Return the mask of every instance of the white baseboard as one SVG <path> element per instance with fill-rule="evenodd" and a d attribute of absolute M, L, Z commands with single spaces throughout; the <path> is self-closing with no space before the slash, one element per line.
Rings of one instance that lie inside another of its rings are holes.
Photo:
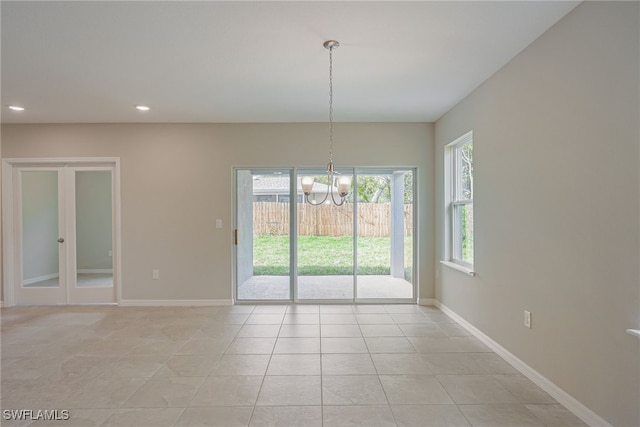
<path fill-rule="evenodd" d="M 78 268 L 77 273 L 86 274 L 102 274 L 113 273 L 113 269 L 79 269 Z"/>
<path fill-rule="evenodd" d="M 423 299 L 418 299 L 418 305 L 425 306 L 438 306 L 436 305 L 440 303 L 435 299 L 431 298 L 421 298 Z"/>
<path fill-rule="evenodd" d="M 50 274 L 36 277 L 29 279 L 23 280 L 23 285 L 28 285 L 43 281 L 52 279 L 57 278 L 59 277 L 59 273 L 54 273 Z"/>
<path fill-rule="evenodd" d="M 123 306 L 137 306 L 160 307 L 178 307 L 201 306 L 228 306 L 233 305 L 233 299 L 210 299 L 188 300 L 160 300 L 138 299 L 121 299 L 118 305 Z"/>
<path fill-rule="evenodd" d="M 484 344 L 504 359 L 516 369 L 559 402 L 588 425 L 594 427 L 611 427 L 611 424 L 606 421 L 552 382 L 503 347 L 445 305 L 436 300 L 434 305 L 438 308 L 445 314 L 454 320 L 463 327 Z"/>

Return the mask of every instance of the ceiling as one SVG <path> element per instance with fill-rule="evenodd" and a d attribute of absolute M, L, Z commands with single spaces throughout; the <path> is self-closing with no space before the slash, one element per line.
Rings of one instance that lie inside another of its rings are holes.
<path fill-rule="evenodd" d="M 434 122 L 576 6 L 579 2 L 552 1 L 440 2 L 436 1 L 390 2 L 205 1 L 79 2 L 1 2 L 1 116 L 4 123 L 184 122 L 319 122 L 328 120 L 328 51 L 322 46 L 326 39 L 337 39 L 342 46 L 334 52 L 334 120 L 340 122 Z M 25 112 L 9 111 L 8 105 L 24 106 Z M 141 103 L 152 109 L 143 113 L 133 107 Z"/>

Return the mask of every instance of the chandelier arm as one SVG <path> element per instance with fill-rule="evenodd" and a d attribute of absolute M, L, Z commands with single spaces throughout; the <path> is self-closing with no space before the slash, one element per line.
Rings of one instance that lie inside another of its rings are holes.
<path fill-rule="evenodd" d="M 327 192 L 325 195 L 325 196 L 322 201 L 318 202 L 311 202 L 309 199 L 309 195 L 305 195 L 305 200 L 306 198 L 307 203 L 313 206 L 318 206 L 323 204 L 327 201 L 329 194 L 330 190 L 327 190 Z"/>
<path fill-rule="evenodd" d="M 334 196 L 332 191 L 331 196 L 331 198 L 334 205 L 338 206 L 342 206 L 345 202 L 346 200 L 346 196 L 340 198 L 340 202 L 337 202 Z"/>

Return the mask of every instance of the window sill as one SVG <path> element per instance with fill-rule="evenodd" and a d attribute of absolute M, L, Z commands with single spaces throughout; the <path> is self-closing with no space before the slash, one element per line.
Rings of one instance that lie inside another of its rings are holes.
<path fill-rule="evenodd" d="M 474 271 L 469 268 L 459 264 L 453 262 L 445 261 L 440 261 L 440 263 L 451 268 L 462 272 L 470 276 L 475 276 L 475 271 Z"/>

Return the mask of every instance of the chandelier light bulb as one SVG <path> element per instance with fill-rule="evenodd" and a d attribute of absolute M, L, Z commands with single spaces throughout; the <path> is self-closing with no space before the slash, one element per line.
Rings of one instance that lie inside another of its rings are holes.
<path fill-rule="evenodd" d="M 348 195 L 351 185 L 351 178 L 347 176 L 341 176 L 337 178 L 337 183 L 338 195 L 342 198 L 346 197 Z"/>
<path fill-rule="evenodd" d="M 307 196 L 311 193 L 314 182 L 314 178 L 311 176 L 305 176 L 301 178 L 301 184 L 304 194 Z"/>

